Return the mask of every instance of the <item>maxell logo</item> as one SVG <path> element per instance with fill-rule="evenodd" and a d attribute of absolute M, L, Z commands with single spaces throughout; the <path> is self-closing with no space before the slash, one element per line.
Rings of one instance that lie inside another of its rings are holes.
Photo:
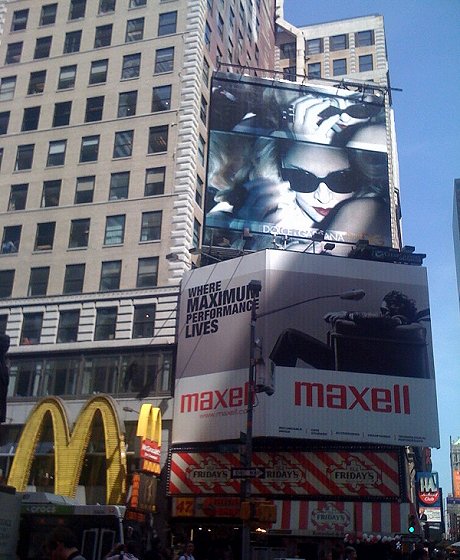
<path fill-rule="evenodd" d="M 368 412 L 406 414 L 410 414 L 410 401 L 409 386 L 396 384 L 391 388 L 368 387 L 360 388 L 351 385 L 331 384 L 313 383 L 296 381 L 294 392 L 294 406 L 305 406 L 309 407 L 351 410 L 358 408 Z"/>
<path fill-rule="evenodd" d="M 219 390 L 206 391 L 194 393 L 187 393 L 181 396 L 180 412 L 198 412 L 222 409 L 235 408 L 243 406 L 247 406 L 248 402 L 249 384 L 245 382 L 244 386 L 240 386 Z"/>

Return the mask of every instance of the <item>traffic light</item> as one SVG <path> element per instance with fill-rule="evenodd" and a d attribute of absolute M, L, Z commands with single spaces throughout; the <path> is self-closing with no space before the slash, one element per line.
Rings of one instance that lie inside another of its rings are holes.
<path fill-rule="evenodd" d="M 412 514 L 408 516 L 408 531 L 410 534 L 414 534 L 416 531 L 416 516 Z"/>

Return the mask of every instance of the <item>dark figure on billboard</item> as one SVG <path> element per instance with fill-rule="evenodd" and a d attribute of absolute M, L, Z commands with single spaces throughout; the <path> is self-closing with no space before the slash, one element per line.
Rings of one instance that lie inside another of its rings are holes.
<path fill-rule="evenodd" d="M 209 160 L 208 189 L 208 207 L 207 226 L 239 231 L 248 226 L 251 231 L 269 233 L 288 229 L 307 239 L 317 230 L 324 232 L 339 232 L 339 238 L 352 243 L 363 237 L 375 244 L 386 244 L 390 230 L 388 203 L 388 167 L 385 151 L 386 133 L 384 124 L 350 117 L 346 111 L 333 106 L 332 101 L 351 104 L 349 100 L 301 98 L 291 106 L 294 116 L 288 133 L 281 137 L 276 133 L 264 138 L 218 132 L 212 134 Z M 334 115 L 321 118 L 328 110 Z M 305 244 L 296 250 L 306 250 Z M 241 129 L 241 123 L 234 130 Z"/>
<path fill-rule="evenodd" d="M 10 337 L 4 334 L 0 334 L 0 423 L 5 422 L 6 418 L 7 395 L 9 382 L 9 373 L 7 364 L 6 359 L 6 355 L 8 351 L 10 344 Z"/>
<path fill-rule="evenodd" d="M 324 318 L 332 327 L 327 336 L 327 344 L 296 329 L 286 329 L 279 336 L 269 357 L 276 366 L 296 367 L 298 359 L 316 369 L 344 371 L 423 378 L 429 378 L 430 374 L 426 345 L 426 329 L 419 321 L 426 318 L 428 310 L 418 312 L 414 301 L 399 291 L 390 291 L 383 299 L 379 313 L 370 313 L 341 311 L 328 313 Z"/>

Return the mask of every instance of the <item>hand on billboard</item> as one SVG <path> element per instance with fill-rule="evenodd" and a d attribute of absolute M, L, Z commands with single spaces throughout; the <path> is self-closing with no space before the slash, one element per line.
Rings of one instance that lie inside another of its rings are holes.
<path fill-rule="evenodd" d="M 370 117 L 362 110 L 363 105 L 346 98 L 330 97 L 321 98 L 319 97 L 306 96 L 298 99 L 291 104 L 289 112 L 291 115 L 292 122 L 289 127 L 296 138 L 307 141 L 324 144 L 330 144 L 333 140 L 335 135 L 339 133 L 349 126 L 366 122 Z"/>
<path fill-rule="evenodd" d="M 324 318 L 325 321 L 332 324 L 333 325 L 339 320 L 349 320 L 350 316 L 349 312 L 345 311 L 340 311 L 336 312 L 330 312 L 325 315 Z"/>
<path fill-rule="evenodd" d="M 247 183 L 244 187 L 247 193 L 243 204 L 238 208 L 234 207 L 234 216 L 239 219 L 254 221 L 264 221 L 276 224 L 281 220 L 284 211 L 286 207 L 294 202 L 294 193 L 290 191 L 288 182 L 273 182 L 263 178 L 259 178 Z"/>

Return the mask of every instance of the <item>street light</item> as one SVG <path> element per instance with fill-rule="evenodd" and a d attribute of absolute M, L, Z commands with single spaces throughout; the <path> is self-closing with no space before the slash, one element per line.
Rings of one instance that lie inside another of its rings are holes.
<path fill-rule="evenodd" d="M 248 377 L 248 403 L 246 421 L 246 433 L 244 449 L 244 459 L 243 464 L 247 472 L 252 468 L 253 444 L 253 420 L 254 398 L 256 390 L 255 383 L 256 358 L 255 351 L 257 345 L 256 340 L 256 325 L 257 319 L 310 302 L 330 298 L 339 298 L 345 300 L 349 300 L 360 301 L 365 295 L 365 291 L 360 289 L 347 291 L 337 294 L 323 295 L 310 298 L 261 313 L 257 313 L 256 308 L 256 303 L 262 289 L 262 283 L 258 280 L 251 280 L 248 285 L 248 290 L 252 297 L 250 325 L 250 347 Z M 250 537 L 250 529 L 249 520 L 243 521 L 242 536 L 242 560 L 251 560 Z M 241 502 L 249 501 L 251 497 L 251 478 L 244 478 L 241 484 Z M 270 395 L 274 393 L 264 388 L 263 390 Z"/>

